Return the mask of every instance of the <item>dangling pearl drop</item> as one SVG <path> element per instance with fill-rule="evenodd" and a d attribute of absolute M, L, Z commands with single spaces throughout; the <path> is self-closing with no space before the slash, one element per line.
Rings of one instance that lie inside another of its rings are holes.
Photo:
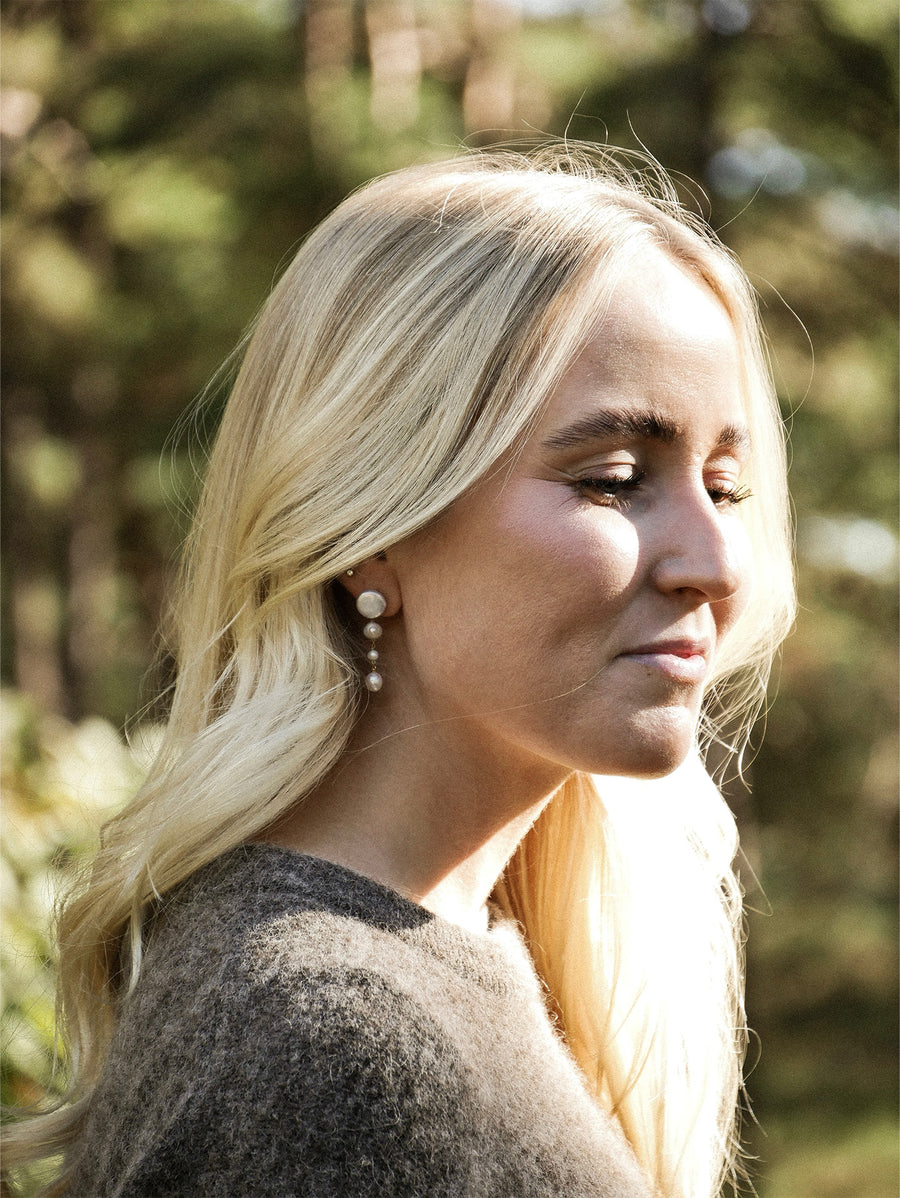
<path fill-rule="evenodd" d="M 365 677 L 365 685 L 370 692 L 379 692 L 383 685 L 383 678 L 377 670 L 379 655 L 373 643 L 382 636 L 383 630 L 375 618 L 383 613 L 387 605 L 385 597 L 378 591 L 371 590 L 362 592 L 356 601 L 357 611 L 368 619 L 363 629 L 363 634 L 372 644 L 366 655 L 371 668 Z"/>

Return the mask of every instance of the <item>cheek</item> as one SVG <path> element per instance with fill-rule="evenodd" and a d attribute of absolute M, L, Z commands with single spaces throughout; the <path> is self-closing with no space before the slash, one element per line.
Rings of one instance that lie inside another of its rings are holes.
<path fill-rule="evenodd" d="M 723 635 L 733 626 L 749 605 L 754 594 L 756 582 L 753 549 L 747 529 L 739 520 L 735 520 L 734 525 L 729 535 L 729 556 L 736 584 L 734 591 L 727 600 L 713 606 L 719 637 Z"/>
<path fill-rule="evenodd" d="M 508 568 L 512 568 L 524 584 L 534 583 L 534 596 L 554 608 L 565 607 L 567 597 L 588 604 L 588 609 L 614 599 L 626 591 L 638 574 L 640 551 L 637 529 L 617 513 L 591 505 L 577 505 L 558 502 L 507 513 L 498 525 Z"/>
<path fill-rule="evenodd" d="M 511 693 L 523 685 L 558 687 L 558 672 L 595 671 L 607 630 L 612 630 L 640 580 L 638 530 L 618 513 L 572 500 L 556 483 L 528 480 L 509 484 L 478 510 L 478 520 L 464 519 L 464 505 L 413 553 L 405 590 L 408 646 L 418 673 L 429 687 Z"/>
<path fill-rule="evenodd" d="M 534 510 L 503 522 L 505 552 L 503 562 L 511 608 L 509 615 L 519 640 L 508 668 L 527 670 L 534 662 L 546 674 L 548 686 L 559 688 L 559 675 L 566 679 L 594 673 L 608 635 L 613 634 L 640 581 L 640 546 L 636 528 L 618 514 L 588 506 L 558 505 L 547 511 Z"/>

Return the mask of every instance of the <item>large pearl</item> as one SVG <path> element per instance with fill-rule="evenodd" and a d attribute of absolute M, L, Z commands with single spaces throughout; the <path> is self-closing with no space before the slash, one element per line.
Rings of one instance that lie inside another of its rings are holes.
<path fill-rule="evenodd" d="M 370 692 L 377 692 L 381 690 L 383 683 L 382 676 L 378 673 L 373 671 L 365 676 L 365 685 Z"/>
<path fill-rule="evenodd" d="M 359 595 L 356 601 L 356 606 L 359 613 L 368 619 L 375 619 L 383 614 L 386 609 L 387 603 L 385 597 L 377 590 L 366 590 Z"/>

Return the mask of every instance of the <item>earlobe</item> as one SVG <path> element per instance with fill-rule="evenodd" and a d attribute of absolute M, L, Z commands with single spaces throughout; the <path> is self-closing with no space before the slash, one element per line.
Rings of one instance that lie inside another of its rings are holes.
<path fill-rule="evenodd" d="M 377 591 L 384 597 L 385 605 L 382 615 L 387 618 L 397 615 L 402 607 L 402 597 L 398 578 L 385 553 L 380 553 L 343 572 L 337 580 L 350 594 L 356 601 L 364 591 Z"/>

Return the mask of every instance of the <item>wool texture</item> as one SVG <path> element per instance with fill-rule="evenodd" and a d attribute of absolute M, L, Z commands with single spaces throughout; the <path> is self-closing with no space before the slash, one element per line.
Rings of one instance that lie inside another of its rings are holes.
<path fill-rule="evenodd" d="M 195 874 L 165 903 L 152 928 L 139 982 L 122 1004 L 121 1017 L 73 1164 L 69 1194 L 75 1198 L 149 1198 L 257 1195 L 321 1198 L 651 1198 L 651 1189 L 617 1123 L 596 1105 L 546 1010 L 541 988 L 516 924 L 496 913 L 486 934 L 465 931 L 385 887 L 342 867 L 268 844 L 241 845 Z"/>

